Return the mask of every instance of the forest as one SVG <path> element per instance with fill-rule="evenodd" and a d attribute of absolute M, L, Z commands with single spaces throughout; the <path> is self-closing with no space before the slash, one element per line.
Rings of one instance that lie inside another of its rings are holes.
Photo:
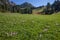
<path fill-rule="evenodd" d="M 8 0 L 0 0 L 0 11 L 3 12 L 8 12 L 15 13 L 28 14 L 32 14 L 32 10 L 41 8 L 46 7 L 42 10 L 44 11 L 41 11 L 41 15 L 42 13 L 45 14 L 52 14 L 56 12 L 59 12 L 60 10 L 60 0 L 55 0 L 53 4 L 50 4 L 48 1 L 47 5 L 43 6 L 35 7 L 30 3 L 26 2 L 20 5 L 15 5 L 17 4 L 12 1 Z"/>

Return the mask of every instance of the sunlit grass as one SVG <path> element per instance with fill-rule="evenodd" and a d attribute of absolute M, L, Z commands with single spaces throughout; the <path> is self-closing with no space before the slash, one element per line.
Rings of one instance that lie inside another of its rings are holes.
<path fill-rule="evenodd" d="M 37 15 L 29 14 L 31 15 L 27 14 L 20 14 L 14 13 L 16 14 L 12 13 L 11 14 L 9 13 L 0 13 L 0 40 L 60 40 L 60 14 L 59 13 L 55 15 Z"/>

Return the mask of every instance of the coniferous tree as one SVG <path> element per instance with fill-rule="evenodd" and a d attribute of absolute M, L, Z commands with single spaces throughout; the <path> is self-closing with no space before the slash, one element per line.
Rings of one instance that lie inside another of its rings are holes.
<path fill-rule="evenodd" d="M 44 10 L 45 14 L 52 14 L 53 13 L 52 10 L 51 5 L 48 1 L 46 8 Z"/>

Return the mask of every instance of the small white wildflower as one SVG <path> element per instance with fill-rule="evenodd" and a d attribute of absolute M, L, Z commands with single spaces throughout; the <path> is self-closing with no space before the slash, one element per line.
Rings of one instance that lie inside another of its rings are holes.
<path fill-rule="evenodd" d="M 59 26 L 60 24 L 56 23 L 54 24 L 57 26 Z"/>
<path fill-rule="evenodd" d="M 42 37 L 42 34 L 40 34 L 40 37 Z"/>
<path fill-rule="evenodd" d="M 49 28 L 51 26 L 47 25 L 45 26 Z"/>
<path fill-rule="evenodd" d="M 17 32 L 11 32 L 10 35 L 11 36 L 17 35 Z"/>
<path fill-rule="evenodd" d="M 26 20 L 22 20 L 23 24 L 25 21 Z"/>
<path fill-rule="evenodd" d="M 34 23 L 34 21 L 31 22 Z"/>
<path fill-rule="evenodd" d="M 45 32 L 49 30 L 47 29 L 46 27 L 43 31 Z"/>
<path fill-rule="evenodd" d="M 6 33 L 7 36 L 10 36 L 9 33 Z"/>
<path fill-rule="evenodd" d="M 11 36 L 17 35 L 17 32 L 8 32 L 10 33 L 7 32 L 5 33 L 8 37 Z"/>
<path fill-rule="evenodd" d="M 14 35 L 15 35 L 18 33 L 16 32 L 11 33 Z"/>
<path fill-rule="evenodd" d="M 7 32 L 4 33 L 9 37 L 11 35 Z"/>

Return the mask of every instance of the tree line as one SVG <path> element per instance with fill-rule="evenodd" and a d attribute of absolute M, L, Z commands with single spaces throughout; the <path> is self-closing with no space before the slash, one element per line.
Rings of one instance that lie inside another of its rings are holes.
<path fill-rule="evenodd" d="M 32 5 L 26 2 L 24 4 L 21 5 L 17 5 L 13 1 L 10 1 L 10 0 L 0 0 L 0 12 L 12 12 L 12 13 L 22 13 L 22 14 L 27 14 L 28 12 L 30 14 L 32 13 L 32 10 L 34 7 Z M 26 5 L 24 6 L 24 5 Z M 25 7 L 25 6 L 27 6 Z"/>
<path fill-rule="evenodd" d="M 13 1 L 7 0 L 0 0 L 0 12 L 6 12 L 17 13 L 28 14 L 32 14 L 32 10 L 35 9 L 41 8 L 45 7 L 43 11 L 44 14 L 53 14 L 55 12 L 59 12 L 60 10 L 60 0 L 55 0 L 53 4 L 51 4 L 48 2 L 46 6 L 36 7 L 35 7 L 31 4 L 26 2 L 20 5 L 16 5 Z"/>
<path fill-rule="evenodd" d="M 51 4 L 48 2 L 45 9 L 42 11 L 46 14 L 52 14 L 56 12 L 56 13 L 60 11 L 60 0 L 55 0 L 53 4 Z"/>

